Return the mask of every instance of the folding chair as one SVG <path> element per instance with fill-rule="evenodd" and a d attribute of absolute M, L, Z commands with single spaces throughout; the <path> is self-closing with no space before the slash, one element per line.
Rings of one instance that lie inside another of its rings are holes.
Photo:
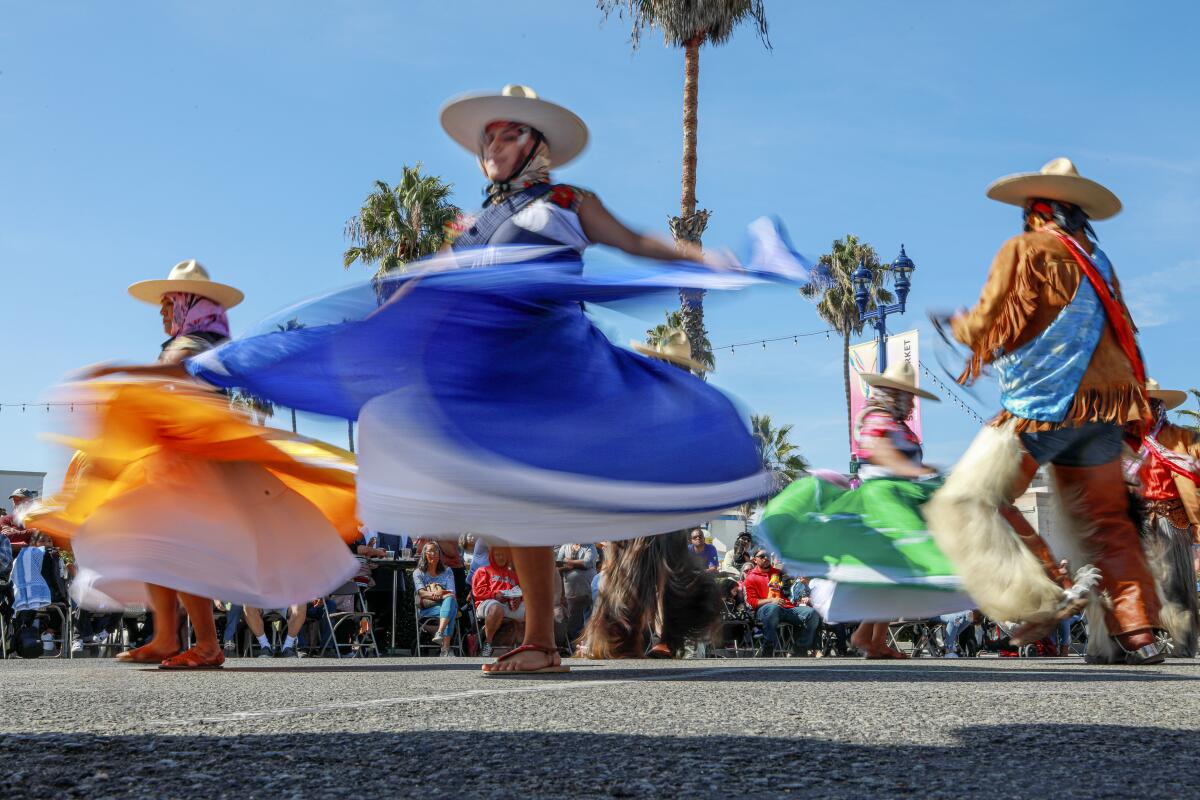
<path fill-rule="evenodd" d="M 71 659 L 74 655 L 71 651 L 72 633 L 72 615 L 68 605 L 61 603 L 52 603 L 39 609 L 35 613 L 39 616 L 50 618 L 52 614 L 57 616 L 59 623 L 58 627 L 59 633 L 58 637 L 50 640 L 58 646 L 58 654 L 54 657 Z"/>
<path fill-rule="evenodd" d="M 369 646 L 377 658 L 380 654 L 374 631 L 374 614 L 367 610 L 361 587 L 356 581 L 352 579 L 330 594 L 335 597 L 347 596 L 351 597 L 352 611 L 330 611 L 328 602 L 323 603 L 327 628 L 325 632 L 329 637 L 327 642 L 321 646 L 320 655 L 324 655 L 326 649 L 332 644 L 336 658 L 341 659 L 343 647 L 353 654 L 366 648 L 368 642 L 363 641 L 364 636 L 369 638 Z M 338 642 L 338 631 L 347 621 L 353 625 L 349 643 L 344 645 Z M 363 619 L 368 622 L 366 634 L 357 633 Z"/>
<path fill-rule="evenodd" d="M 422 657 L 422 649 L 430 649 L 440 653 L 441 645 L 432 641 L 432 637 L 436 632 L 440 623 L 440 616 L 421 616 L 420 595 L 414 595 L 414 616 L 416 628 L 414 650 L 413 656 Z M 451 651 L 456 651 L 461 658 L 465 653 L 462 635 L 462 627 L 465 622 L 463 609 L 459 609 L 458 614 L 454 622 L 454 631 L 451 646 Z M 429 641 L 426 645 L 422 643 L 422 634 L 429 636 Z"/>

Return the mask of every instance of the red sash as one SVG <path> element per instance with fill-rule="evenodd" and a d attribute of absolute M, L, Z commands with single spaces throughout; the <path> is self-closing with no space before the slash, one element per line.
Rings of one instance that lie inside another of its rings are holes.
<path fill-rule="evenodd" d="M 1090 256 L 1074 238 L 1055 228 L 1043 228 L 1058 238 L 1068 249 L 1095 290 L 1105 311 L 1109 323 L 1121 348 L 1131 363 L 1139 389 L 1143 394 L 1146 381 L 1146 371 L 1136 340 L 1135 333 L 1125 311 L 1123 304 L 1118 300 L 1112 287 L 1099 272 Z"/>

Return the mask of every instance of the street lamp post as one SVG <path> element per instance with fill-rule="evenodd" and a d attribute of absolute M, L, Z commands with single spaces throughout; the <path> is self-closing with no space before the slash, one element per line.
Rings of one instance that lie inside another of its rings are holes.
<path fill-rule="evenodd" d="M 859 267 L 851 276 L 855 287 L 855 298 L 861 323 L 871 322 L 877 333 L 877 371 L 883 373 L 887 367 L 886 339 L 887 341 L 886 318 L 888 314 L 897 313 L 903 314 L 911 286 L 909 275 L 915 270 L 915 264 L 907 255 L 902 244 L 900 253 L 894 262 L 883 267 L 895 274 L 895 288 L 898 302 L 888 305 L 878 305 L 871 310 L 867 309 L 870 298 L 869 291 L 872 284 L 873 275 L 861 257 Z M 850 474 L 856 474 L 859 466 L 856 455 L 851 453 Z"/>
<path fill-rule="evenodd" d="M 907 255 L 902 244 L 900 254 L 893 263 L 884 267 L 895 274 L 895 286 L 898 302 L 888 305 L 881 305 L 869 310 L 867 308 L 870 299 L 869 292 L 873 276 L 863 260 L 852 276 L 856 289 L 855 298 L 859 313 L 860 321 L 864 323 L 872 322 L 877 334 L 877 370 L 881 373 L 887 369 L 886 340 L 887 336 L 886 323 L 886 316 L 893 313 L 904 313 L 911 285 L 909 276 L 915 269 L 915 264 Z"/>

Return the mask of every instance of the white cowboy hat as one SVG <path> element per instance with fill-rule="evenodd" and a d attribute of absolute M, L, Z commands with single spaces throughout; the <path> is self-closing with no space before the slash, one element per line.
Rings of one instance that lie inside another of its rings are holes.
<path fill-rule="evenodd" d="M 652 346 L 631 339 L 630 345 L 635 351 L 643 355 L 682 366 L 697 372 L 705 372 L 709 371 L 705 365 L 691 358 L 691 349 L 689 340 L 685 332 L 679 329 L 674 329 L 668 332 L 664 340 Z"/>
<path fill-rule="evenodd" d="M 212 281 L 203 265 L 194 259 L 178 262 L 171 270 L 166 279 L 140 281 L 128 287 L 129 294 L 140 301 L 156 305 L 160 303 L 163 295 L 170 292 L 192 293 L 212 300 L 226 309 L 232 308 L 242 302 L 244 295 L 241 291 L 231 286 Z"/>
<path fill-rule="evenodd" d="M 1148 378 L 1145 385 L 1147 391 L 1147 395 L 1151 398 L 1160 400 L 1168 411 L 1183 404 L 1187 399 L 1187 393 L 1181 390 L 1162 389 L 1156 380 Z"/>
<path fill-rule="evenodd" d="M 1024 207 L 1030 199 L 1039 198 L 1069 203 L 1079 206 L 1091 220 L 1102 220 L 1115 216 L 1123 207 L 1115 194 L 1098 182 L 1080 176 L 1073 162 L 1066 158 L 1060 157 L 1045 164 L 1039 172 L 1014 174 L 1000 178 L 987 188 L 987 197 L 1001 202 Z"/>
<path fill-rule="evenodd" d="M 912 365 L 905 360 L 888 366 L 884 373 L 859 373 L 862 380 L 870 386 L 897 390 L 940 403 L 940 398 L 930 392 L 920 389 L 916 385 L 916 376 Z"/>
<path fill-rule="evenodd" d="M 481 138 L 485 128 L 489 123 L 500 120 L 524 123 L 539 131 L 549 145 L 551 167 L 561 167 L 577 157 L 585 148 L 588 140 L 588 129 L 579 117 L 564 107 L 541 99 L 531 87 L 509 84 L 498 93 L 475 93 L 459 96 L 447 102 L 440 111 L 440 121 L 445 131 L 466 150 L 479 156 Z"/>

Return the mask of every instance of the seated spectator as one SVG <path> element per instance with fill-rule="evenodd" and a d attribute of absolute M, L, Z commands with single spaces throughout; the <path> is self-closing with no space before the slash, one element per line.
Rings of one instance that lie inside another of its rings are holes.
<path fill-rule="evenodd" d="M 456 588 L 456 596 L 460 606 L 466 603 L 470 585 L 467 579 L 467 572 L 465 558 L 462 550 L 460 549 L 458 539 L 442 539 L 437 541 L 441 549 L 442 559 L 442 564 L 453 572 Z M 432 540 L 420 537 L 416 542 L 417 552 L 422 552 L 425 543 Z"/>
<path fill-rule="evenodd" d="M 441 548 L 437 541 L 429 540 L 423 544 L 418 564 L 413 573 L 413 579 L 419 605 L 419 616 L 423 618 L 439 618 L 439 624 L 432 641 L 440 645 L 440 655 L 444 657 L 452 654 L 451 646 L 459 610 L 456 594 L 455 575 L 443 562 Z"/>
<path fill-rule="evenodd" d="M 241 604 L 229 603 L 223 603 L 219 601 L 214 601 L 218 611 L 224 611 L 226 615 L 225 625 L 221 635 L 222 647 L 227 658 L 233 656 L 237 651 L 236 635 L 238 627 L 244 616 L 244 608 Z"/>
<path fill-rule="evenodd" d="M 287 634 L 278 655 L 285 658 L 298 658 L 297 639 L 307 619 L 307 604 L 296 604 L 287 609 L 277 609 L 276 611 L 287 620 Z M 249 606 L 243 606 L 243 613 L 247 626 L 256 638 L 260 648 L 259 658 L 274 658 L 276 654 L 265 634 L 265 627 L 262 610 Z"/>
<path fill-rule="evenodd" d="M 943 615 L 939 619 L 946 624 L 944 635 L 944 658 L 958 658 L 961 635 L 964 630 L 978 622 L 980 618 L 977 611 L 964 611 L 955 613 Z"/>
<path fill-rule="evenodd" d="M 737 536 L 733 547 L 727 550 L 719 571 L 726 575 L 740 581 L 746 569 L 753 566 L 750 555 L 753 547 L 753 538 L 748 532 L 743 532 Z"/>
<path fill-rule="evenodd" d="M 489 564 L 476 571 L 472 584 L 477 619 L 482 620 L 484 628 L 484 641 L 481 648 L 481 655 L 486 658 L 492 656 L 494 639 L 496 634 L 505 620 L 511 620 L 517 628 L 518 639 L 523 635 L 525 609 L 517 574 L 511 566 L 511 554 L 507 547 L 494 547 L 489 549 Z"/>
<path fill-rule="evenodd" d="M 728 578 L 723 578 L 719 583 L 720 592 L 723 602 L 722 618 L 723 624 L 723 637 L 727 642 L 730 637 L 736 639 L 739 645 L 749 644 L 755 621 L 755 614 L 746 603 L 744 593 L 740 584 L 735 580 Z"/>
<path fill-rule="evenodd" d="M 14 558 L 29 542 L 36 529 L 26 529 L 24 525 L 18 521 L 19 514 L 23 507 L 37 497 L 37 493 L 27 488 L 20 488 L 13 491 L 10 497 L 13 511 L 0 517 L 0 534 L 6 537 L 11 547 L 12 554 Z"/>
<path fill-rule="evenodd" d="M 49 628 L 50 617 L 43 621 L 38 613 L 53 603 L 67 606 L 69 602 L 57 552 L 48 536 L 36 530 L 29 530 L 29 540 L 14 559 L 10 574 L 12 597 L 13 624 L 16 631 L 28 627 L 35 627 L 40 631 L 44 651 L 48 654 L 54 651 L 53 641 L 56 629 Z"/>
<path fill-rule="evenodd" d="M 792 624 L 799 630 L 793 645 L 793 655 L 809 655 L 813 649 L 820 619 L 815 610 L 807 606 L 797 606 L 782 595 L 782 572 L 771 564 L 769 555 L 765 550 L 757 549 L 753 557 L 754 566 L 745 574 L 744 585 L 746 601 L 755 612 L 756 619 L 763 625 L 763 657 L 773 656 L 777 645 L 777 628 L 782 623 Z"/>
<path fill-rule="evenodd" d="M 564 599 L 566 604 L 566 617 L 567 635 L 569 639 L 574 639 L 579 635 L 592 607 L 592 581 L 598 575 L 597 566 L 598 552 L 593 544 L 566 544 L 559 547 L 556 556 L 558 568 L 563 578 Z"/>
<path fill-rule="evenodd" d="M 689 533 L 689 555 L 693 557 L 702 568 L 709 572 L 718 572 L 720 561 L 715 545 L 706 542 L 702 529 L 696 528 Z"/>
<path fill-rule="evenodd" d="M 1069 657 L 1071 654 L 1070 650 L 1071 640 L 1071 629 L 1074 623 L 1082 619 L 1084 615 L 1080 614 L 1061 620 L 1056 630 L 1053 635 L 1057 649 L 1057 657 Z"/>
<path fill-rule="evenodd" d="M 806 576 L 800 576 L 793 581 L 789 591 L 790 598 L 794 604 L 799 605 L 811 606 L 811 594 L 809 584 L 809 578 Z"/>
<path fill-rule="evenodd" d="M 94 612 L 79 608 L 76 612 L 76 622 L 73 627 L 72 656 L 78 656 L 82 654 L 87 644 L 104 645 L 108 643 L 114 632 L 121 627 L 123 614 L 119 612 L 110 613 Z"/>

